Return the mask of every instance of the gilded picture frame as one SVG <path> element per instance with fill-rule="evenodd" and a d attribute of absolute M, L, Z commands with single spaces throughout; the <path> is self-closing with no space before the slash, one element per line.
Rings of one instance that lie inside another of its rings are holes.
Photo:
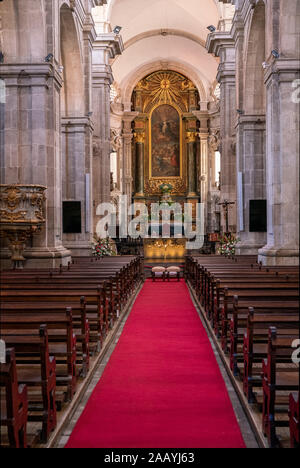
<path fill-rule="evenodd" d="M 149 116 L 148 132 L 149 152 L 148 156 L 149 162 L 149 181 L 178 181 L 183 179 L 183 174 L 184 170 L 183 163 L 183 124 L 182 113 L 181 109 L 172 102 L 160 102 L 151 109 Z M 173 176 L 168 175 L 164 176 L 163 174 L 159 176 L 153 176 L 153 145 L 152 134 L 153 126 L 152 128 L 153 119 L 153 115 L 156 110 L 162 106 L 169 106 L 177 111 L 179 119 L 179 138 L 178 142 L 179 150 L 179 162 L 180 166 L 179 171 L 179 175 Z"/>

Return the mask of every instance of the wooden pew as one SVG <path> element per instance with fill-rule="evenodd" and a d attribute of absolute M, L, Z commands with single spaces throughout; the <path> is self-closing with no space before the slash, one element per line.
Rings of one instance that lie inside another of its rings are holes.
<path fill-rule="evenodd" d="M 79 304 L 72 303 L 70 307 L 72 311 L 72 325 L 73 331 L 76 337 L 77 353 L 77 363 L 80 375 L 83 377 L 87 374 L 90 364 L 89 338 L 90 332 L 89 322 L 87 316 L 85 298 L 82 297 Z M 64 316 L 66 313 L 66 303 L 56 303 L 42 302 L 32 303 L 27 300 L 23 302 L 3 302 L 0 306 L 0 313 L 2 317 L 6 315 L 18 316 L 21 321 L 23 316 L 34 315 L 40 318 L 40 324 L 45 323 L 44 318 L 43 317 L 60 315 Z"/>
<path fill-rule="evenodd" d="M 239 376 L 238 362 L 243 362 L 243 351 L 244 335 L 247 324 L 250 303 L 254 306 L 256 313 L 275 315 L 297 315 L 299 308 L 299 301 L 274 301 L 270 300 L 258 301 L 253 300 L 241 302 L 237 296 L 234 298 L 233 311 L 230 322 L 229 333 L 229 337 L 227 334 L 227 322 L 223 329 L 221 340 L 223 350 L 230 353 L 230 366 L 235 376 Z M 239 345 L 241 349 L 239 353 Z"/>
<path fill-rule="evenodd" d="M 243 370 L 243 386 L 244 392 L 248 399 L 249 403 L 254 403 L 255 399 L 253 391 L 254 387 L 262 387 L 261 370 L 261 360 L 266 358 L 268 353 L 268 347 L 269 331 L 270 327 L 275 327 L 279 330 L 281 335 L 287 335 L 297 337 L 299 330 L 300 321 L 298 312 L 291 312 L 281 311 L 281 314 L 275 313 L 255 313 L 254 308 L 249 308 L 249 312 L 247 324 L 247 330 L 244 335 L 243 354 L 243 359 L 244 363 Z M 282 358 L 282 364 L 290 364 L 290 356 Z"/>
<path fill-rule="evenodd" d="M 11 302 L 29 303 L 32 304 L 43 303 L 47 302 L 50 304 L 59 304 L 60 308 L 63 303 L 66 307 L 74 303 L 79 307 L 82 298 L 85 298 L 87 317 L 91 326 L 91 341 L 96 344 L 97 352 L 100 351 L 103 341 L 104 306 L 107 312 L 108 300 L 106 300 L 103 290 L 99 288 L 98 290 L 81 289 L 61 290 L 18 290 L 14 291 L 0 290 L 0 297 L 2 305 Z M 96 322 L 96 329 L 94 330 L 92 321 Z"/>
<path fill-rule="evenodd" d="M 290 434 L 291 448 L 299 448 L 300 446 L 299 438 L 300 434 L 299 415 L 299 392 L 295 393 L 291 393 L 290 395 L 289 404 L 289 410 L 290 430 Z"/>
<path fill-rule="evenodd" d="M 268 355 L 267 359 L 263 360 L 262 368 L 263 382 L 263 412 L 262 416 L 263 432 L 267 436 L 271 449 L 280 446 L 276 430 L 277 427 L 289 427 L 290 422 L 288 417 L 289 397 L 289 392 L 299 391 L 299 368 L 290 361 L 291 365 L 288 369 L 286 365 L 281 369 L 279 363 L 281 359 L 291 357 L 293 352 L 292 343 L 293 337 L 279 336 L 275 327 L 271 327 L 269 332 Z M 276 415 L 280 409 L 280 420 Z"/>
<path fill-rule="evenodd" d="M 39 330 L 39 333 L 33 333 L 26 335 L 16 335 L 2 336 L 8 348 L 13 347 L 15 350 L 18 378 L 19 383 L 27 386 L 28 392 L 28 421 L 42 421 L 42 426 L 40 436 L 42 442 L 46 442 L 51 432 L 56 426 L 56 407 L 55 402 L 56 380 L 56 363 L 55 358 L 49 355 L 47 325 L 42 325 Z"/>
<path fill-rule="evenodd" d="M 235 319 L 238 319 L 239 313 L 239 309 L 245 310 L 246 308 L 248 314 L 248 308 L 252 306 L 260 309 L 268 306 L 268 302 L 277 307 L 279 303 L 284 310 L 285 306 L 299 307 L 299 293 L 298 289 L 287 288 L 283 287 L 282 289 L 276 288 L 273 290 L 249 289 L 250 290 L 237 288 L 225 289 L 223 305 L 221 308 L 221 335 L 222 347 L 225 352 L 227 349 L 227 345 L 229 342 L 229 327 L 231 318 L 235 313 Z M 215 326 L 215 330 L 218 332 L 218 322 Z M 236 329 L 233 329 L 234 333 L 236 333 Z"/>
<path fill-rule="evenodd" d="M 0 427 L 7 427 L 8 442 L 10 448 L 27 448 L 27 430 L 28 408 L 27 389 L 26 385 L 18 385 L 16 362 L 14 349 L 6 349 L 6 364 L 0 364 L 0 387 L 4 388 L 4 394 L 0 401 L 1 408 L 0 419 Z M 4 435 L 2 432 L 1 437 L 0 446 L 5 447 Z"/>
<path fill-rule="evenodd" d="M 11 310 L 9 314 L 1 311 L 0 322 L 1 330 L 7 335 L 18 335 L 22 336 L 23 332 L 30 333 L 34 333 L 40 328 L 41 324 L 47 325 L 48 339 L 48 346 L 50 355 L 55 357 L 56 361 L 56 387 L 60 387 L 67 390 L 62 401 L 57 399 L 58 405 L 63 401 L 71 401 L 76 391 L 77 382 L 76 365 L 76 337 L 73 332 L 72 309 L 66 308 L 62 314 L 55 313 L 48 314 L 41 311 L 37 313 L 30 314 L 23 311 L 20 314 L 18 310 Z"/>

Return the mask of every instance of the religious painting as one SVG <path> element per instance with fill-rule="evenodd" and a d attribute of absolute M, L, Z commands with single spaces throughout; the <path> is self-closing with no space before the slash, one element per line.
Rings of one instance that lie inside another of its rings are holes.
<path fill-rule="evenodd" d="M 165 104 L 159 106 L 153 111 L 151 119 L 151 135 L 150 173 L 150 177 L 157 178 L 181 177 L 181 152 L 180 148 L 181 134 L 181 121 L 180 116 L 176 108 L 170 105 Z"/>

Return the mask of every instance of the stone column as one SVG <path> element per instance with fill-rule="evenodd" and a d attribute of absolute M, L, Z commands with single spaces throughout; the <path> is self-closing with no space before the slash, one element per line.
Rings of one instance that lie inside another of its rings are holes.
<path fill-rule="evenodd" d="M 277 60 L 272 60 L 266 72 L 265 79 L 267 90 L 267 150 L 266 161 L 267 183 L 268 217 L 268 226 L 267 245 L 259 251 L 259 260 L 266 265 L 294 265 L 299 264 L 299 114 L 299 99 L 293 84 L 299 77 L 300 62 L 296 59 L 283 57 Z"/>
<path fill-rule="evenodd" d="M 70 252 L 62 246 L 61 185 L 60 126 L 60 92 L 62 84 L 62 78 L 56 67 L 50 63 L 28 64 L 19 65 L 13 64 L 1 64 L 1 77 L 5 83 L 5 122 L 3 132 L 4 150 L 1 156 L 1 183 L 8 184 L 35 184 L 47 186 L 46 224 L 41 233 L 33 239 L 32 247 L 25 252 L 27 260 L 26 267 L 56 267 L 61 263 L 65 264 L 71 260 Z M 3 261 L 3 267 L 8 266 Z"/>
<path fill-rule="evenodd" d="M 110 202 L 110 87 L 113 82 L 113 76 L 109 61 L 123 52 L 123 44 L 120 36 L 112 33 L 103 33 L 98 35 L 93 47 L 93 120 L 95 129 L 93 143 L 93 176 L 92 180 L 93 188 L 93 195 L 94 215 L 99 205 L 104 202 Z M 95 227 L 99 219 L 95 214 L 94 225 Z"/>
<path fill-rule="evenodd" d="M 206 47 L 209 52 L 220 58 L 220 63 L 218 71 L 217 79 L 220 84 L 221 95 L 220 100 L 220 117 L 221 127 L 220 131 L 221 145 L 221 201 L 227 200 L 230 202 L 236 202 L 236 137 L 235 132 L 236 108 L 235 55 L 235 44 L 229 32 L 215 32 L 208 36 Z M 231 232 L 236 232 L 236 208 L 229 208 L 229 228 Z M 222 217 L 222 226 L 224 232 L 225 230 L 225 224 L 224 217 Z"/>
<path fill-rule="evenodd" d="M 140 132 L 134 134 L 135 138 L 136 158 L 136 163 L 135 186 L 135 198 L 139 198 L 144 199 L 145 196 L 144 191 L 144 169 L 145 147 L 145 132 Z"/>
<path fill-rule="evenodd" d="M 196 158 L 197 154 L 196 143 L 196 132 L 187 132 L 186 137 L 187 144 L 188 164 L 188 198 L 198 198 L 197 189 L 197 163 Z"/>
<path fill-rule="evenodd" d="M 132 172 L 132 142 L 133 136 L 132 127 L 132 123 L 137 116 L 138 116 L 138 112 L 128 112 L 130 111 L 124 113 L 123 120 L 123 135 L 122 133 L 123 142 L 123 194 L 127 196 L 128 204 L 132 204 L 131 203 L 133 192 L 133 180 L 134 180 Z"/>

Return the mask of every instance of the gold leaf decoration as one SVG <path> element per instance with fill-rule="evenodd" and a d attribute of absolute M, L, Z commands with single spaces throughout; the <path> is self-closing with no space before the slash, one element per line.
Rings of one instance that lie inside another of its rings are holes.
<path fill-rule="evenodd" d="M 184 195 L 187 189 L 186 185 L 183 179 L 172 180 L 160 179 L 151 179 L 146 182 L 145 186 L 145 190 L 147 195 L 161 195 L 161 186 L 164 184 L 169 184 L 173 186 L 171 194 L 176 195 Z"/>

